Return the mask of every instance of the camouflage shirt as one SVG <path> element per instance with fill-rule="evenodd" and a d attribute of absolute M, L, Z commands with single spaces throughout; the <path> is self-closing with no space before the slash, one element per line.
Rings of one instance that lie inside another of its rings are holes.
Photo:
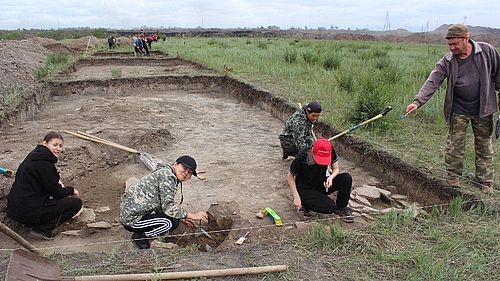
<path fill-rule="evenodd" d="M 122 195 L 120 206 L 120 219 L 123 224 L 130 226 L 139 221 L 144 215 L 149 214 L 155 211 L 162 211 L 169 216 L 180 219 L 184 219 L 187 215 L 187 211 L 174 204 L 174 200 L 178 187 L 178 181 L 171 165 L 162 165 L 162 167 L 143 177 L 137 184 L 130 186 L 128 190 Z"/>
<path fill-rule="evenodd" d="M 283 131 L 280 135 L 279 138 L 283 144 L 290 145 L 294 147 L 297 151 L 307 147 L 311 147 L 313 143 L 312 132 L 312 127 L 313 123 L 308 119 L 305 112 L 301 109 L 292 114 L 288 119 L 285 124 Z"/>

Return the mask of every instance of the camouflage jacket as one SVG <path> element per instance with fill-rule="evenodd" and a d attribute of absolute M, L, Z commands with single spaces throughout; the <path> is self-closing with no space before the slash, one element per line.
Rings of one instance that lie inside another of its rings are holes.
<path fill-rule="evenodd" d="M 122 224 L 130 226 L 139 221 L 144 215 L 160 211 L 169 216 L 180 219 L 184 219 L 187 215 L 187 211 L 176 205 L 174 201 L 178 186 L 178 181 L 171 165 L 164 165 L 150 174 L 143 177 L 137 184 L 130 186 L 128 190 L 122 195 L 120 206 L 120 220 Z"/>
<path fill-rule="evenodd" d="M 280 134 L 279 139 L 283 142 L 295 145 L 297 151 L 307 147 L 311 147 L 313 143 L 312 132 L 311 128 L 312 128 L 313 123 L 309 121 L 303 109 L 297 111 L 290 116 L 286 122 L 282 133 Z"/>

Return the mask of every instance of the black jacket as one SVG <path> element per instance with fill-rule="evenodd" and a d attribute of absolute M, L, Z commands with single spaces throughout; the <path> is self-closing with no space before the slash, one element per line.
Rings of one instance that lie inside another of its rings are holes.
<path fill-rule="evenodd" d="M 52 197 L 58 199 L 72 195 L 74 192 L 74 188 L 70 187 L 63 188 L 59 183 L 60 177 L 55 165 L 57 158 L 48 148 L 42 145 L 38 145 L 35 149 L 29 153 L 20 165 L 16 172 L 15 180 L 8 196 L 7 211 L 8 216 L 17 221 L 28 224 L 36 224 L 40 219 L 42 209 L 45 203 Z"/>

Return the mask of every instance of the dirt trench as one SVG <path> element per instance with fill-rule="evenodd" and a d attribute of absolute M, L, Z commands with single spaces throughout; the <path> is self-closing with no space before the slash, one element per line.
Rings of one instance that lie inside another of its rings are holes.
<path fill-rule="evenodd" d="M 222 211 L 229 218 L 228 231 L 220 232 L 215 245 L 203 236 L 190 241 L 182 238 L 173 241 L 183 245 L 200 242 L 204 245 L 230 247 L 245 228 L 252 228 L 254 241 L 258 241 L 260 227 L 274 227 L 270 218 L 258 219 L 255 214 L 267 207 L 274 208 L 288 227 L 304 219 L 294 208 L 286 181 L 286 176 L 290 162 L 282 162 L 278 137 L 286 117 L 295 110 L 292 105 L 270 93 L 238 81 L 197 64 L 155 53 L 149 58 L 137 58 L 130 54 L 101 54 L 75 63 L 36 96 L 43 101 L 30 106 L 30 113 L 22 113 L 7 126 L 1 128 L 2 165 L 16 167 L 49 130 L 63 130 L 82 131 L 152 154 L 170 164 L 180 155 L 189 154 L 197 159 L 200 169 L 207 171 L 205 180 L 193 179 L 184 184 L 182 206 L 191 212 L 226 206 Z M 136 155 L 65 135 L 65 152 L 58 165 L 64 184 L 77 187 L 86 208 L 110 207 L 109 211 L 96 214 L 96 221 L 105 221 L 111 223 L 112 228 L 93 230 L 87 237 L 59 235 L 55 240 L 48 242 L 29 237 L 21 227 L 15 229 L 38 247 L 64 247 L 67 252 L 112 250 L 116 241 L 127 241 L 131 235 L 119 224 L 119 201 L 127 179 L 131 177 L 141 178 L 149 172 Z M 334 145 L 339 153 L 341 170 L 352 174 L 354 188 L 366 185 L 375 186 L 408 196 L 409 200 L 426 206 L 446 202 L 458 193 L 383 152 L 377 150 L 362 142 L 348 136 L 335 141 Z M 5 198 L 13 179 L 0 178 L 0 219 L 15 226 L 5 216 Z M 337 132 L 323 122 L 314 127 L 320 135 L 333 136 Z M 16 244 L 2 236 L 0 248 L 16 248 Z M 357 216 L 353 227 L 365 226 L 370 221 Z M 61 230 L 84 227 L 77 224 L 67 224 Z M 374 202 L 383 207 L 386 202 Z M 120 69 L 120 76 L 112 75 Z M 221 230 L 213 225 L 210 230 Z"/>

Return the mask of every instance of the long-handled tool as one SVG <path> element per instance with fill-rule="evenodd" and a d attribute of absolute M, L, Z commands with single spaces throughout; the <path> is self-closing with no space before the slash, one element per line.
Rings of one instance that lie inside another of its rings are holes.
<path fill-rule="evenodd" d="M 28 250 L 34 253 L 38 254 L 39 250 L 32 244 L 26 240 L 21 236 L 11 229 L 6 225 L 1 222 L 0 223 L 0 232 L 1 232 L 8 236 L 21 245 Z"/>
<path fill-rule="evenodd" d="M 331 141 L 337 138 L 355 130 L 362 126 L 381 118 L 385 116 L 388 112 L 392 110 L 392 107 L 389 106 L 385 108 L 383 112 L 375 116 L 356 125 L 334 136 L 328 139 L 330 141 Z"/>
<path fill-rule="evenodd" d="M 135 154 L 139 155 L 140 161 L 151 171 L 155 171 L 159 164 L 163 164 L 163 161 L 150 154 L 145 152 L 141 152 L 135 149 L 118 144 L 108 140 L 79 131 L 75 132 L 64 130 L 62 131 L 66 133 L 82 139 L 110 146 L 119 149 Z M 206 179 L 204 176 L 198 175 L 198 179 Z"/>
<path fill-rule="evenodd" d="M 287 265 L 261 266 L 257 267 L 231 268 L 193 271 L 173 272 L 165 272 L 161 273 L 157 272 L 132 274 L 100 275 L 86 276 L 61 276 L 61 271 L 59 266 L 55 261 L 29 252 L 21 249 L 17 249 L 13 251 L 6 273 L 5 280 L 18 280 L 73 281 L 105 281 L 118 280 L 122 281 L 137 280 L 170 280 L 185 279 L 205 277 L 216 277 L 233 276 L 255 274 L 279 272 L 285 271 L 288 269 Z"/>

